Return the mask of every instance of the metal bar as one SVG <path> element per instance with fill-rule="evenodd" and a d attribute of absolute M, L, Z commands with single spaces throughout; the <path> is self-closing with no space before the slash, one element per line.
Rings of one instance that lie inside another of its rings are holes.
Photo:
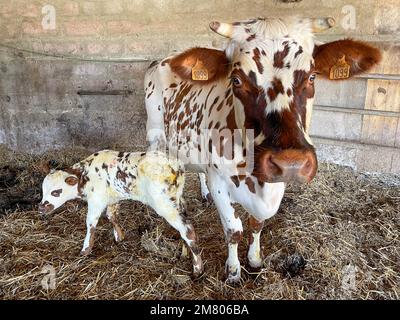
<path fill-rule="evenodd" d="M 399 152 L 400 148 L 396 147 L 382 145 L 371 143 L 367 143 L 359 141 L 349 140 L 337 140 L 335 139 L 318 136 L 311 135 L 311 137 L 313 141 L 313 143 L 322 144 L 326 144 L 338 146 L 342 146 L 354 148 L 365 149 L 372 148 L 376 149 L 377 148 L 381 148 L 387 151 L 398 152 Z"/>
<path fill-rule="evenodd" d="M 400 80 L 400 74 L 388 74 L 370 73 L 367 73 L 363 74 L 355 76 L 356 78 L 371 79 L 390 80 Z"/>
<path fill-rule="evenodd" d="M 131 95 L 133 94 L 133 90 L 106 90 L 108 91 L 100 90 L 81 90 L 77 91 L 78 96 L 79 95 L 125 95 L 123 96 Z"/>
<path fill-rule="evenodd" d="M 314 110 L 328 111 L 342 113 L 348 113 L 366 115 L 374 115 L 390 117 L 400 117 L 400 112 L 388 111 L 376 110 L 364 109 L 348 108 L 344 108 L 329 106 L 314 105 Z"/>

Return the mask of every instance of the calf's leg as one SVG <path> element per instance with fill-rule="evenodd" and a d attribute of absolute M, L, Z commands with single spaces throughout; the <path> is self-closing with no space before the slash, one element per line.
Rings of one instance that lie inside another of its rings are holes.
<path fill-rule="evenodd" d="M 118 203 L 111 205 L 110 204 L 107 208 L 106 213 L 107 217 L 112 224 L 114 229 L 114 233 L 115 241 L 119 242 L 123 240 L 125 236 L 124 232 L 120 226 L 118 222 L 117 216 L 119 212 L 120 205 L 121 204 Z"/>
<path fill-rule="evenodd" d="M 95 230 L 99 219 L 106 206 L 106 205 L 92 201 L 88 200 L 88 211 L 86 219 L 87 232 L 86 235 L 81 253 L 83 255 L 88 255 L 90 254 L 93 247 L 94 243 Z"/>
<path fill-rule="evenodd" d="M 195 277 L 200 276 L 203 272 L 203 264 L 197 244 L 198 240 L 193 226 L 190 222 L 186 217 L 186 212 L 183 205 L 178 205 L 174 199 L 167 199 L 166 197 L 158 198 L 153 200 L 151 205 L 156 212 L 161 216 L 166 219 L 169 224 L 180 233 L 181 238 L 183 239 L 189 248 L 192 254 L 193 268 L 193 274 Z"/>

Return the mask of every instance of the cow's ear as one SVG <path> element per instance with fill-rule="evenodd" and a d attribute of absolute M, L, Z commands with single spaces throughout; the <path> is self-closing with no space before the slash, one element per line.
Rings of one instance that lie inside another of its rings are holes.
<path fill-rule="evenodd" d="M 375 65 L 379 63 L 381 59 L 381 53 L 378 49 L 364 42 L 348 39 L 344 39 L 320 45 L 315 47 L 313 55 L 314 56 L 316 72 L 325 78 L 342 80 L 368 71 Z"/>
<path fill-rule="evenodd" d="M 172 71 L 182 78 L 183 80 L 200 84 L 206 84 L 227 76 L 228 70 L 230 64 L 224 52 L 219 50 L 206 48 L 192 48 L 172 58 L 169 63 Z"/>
<path fill-rule="evenodd" d="M 69 185 L 73 186 L 77 184 L 79 181 L 79 179 L 77 177 L 73 176 L 68 176 L 65 180 L 65 182 Z"/>

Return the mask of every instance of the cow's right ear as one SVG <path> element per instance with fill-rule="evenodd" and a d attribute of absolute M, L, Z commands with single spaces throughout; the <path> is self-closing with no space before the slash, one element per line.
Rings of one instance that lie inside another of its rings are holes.
<path fill-rule="evenodd" d="M 68 176 L 65 180 L 65 181 L 68 185 L 72 186 L 76 185 L 79 181 L 79 179 L 77 177 L 73 176 Z"/>

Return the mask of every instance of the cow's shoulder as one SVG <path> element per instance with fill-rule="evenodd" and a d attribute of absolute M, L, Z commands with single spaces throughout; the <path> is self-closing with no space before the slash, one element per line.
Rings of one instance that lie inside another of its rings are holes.
<path fill-rule="evenodd" d="M 197 48 L 192 48 L 184 52 L 169 59 L 168 64 L 170 65 L 171 71 L 175 73 L 184 80 L 201 84 L 207 84 L 215 81 L 227 76 L 230 62 L 223 51 L 215 49 L 204 48 L 196 47 Z M 197 69 L 206 71 L 206 76 L 207 80 L 195 80 L 192 76 L 192 69 L 196 66 Z"/>

